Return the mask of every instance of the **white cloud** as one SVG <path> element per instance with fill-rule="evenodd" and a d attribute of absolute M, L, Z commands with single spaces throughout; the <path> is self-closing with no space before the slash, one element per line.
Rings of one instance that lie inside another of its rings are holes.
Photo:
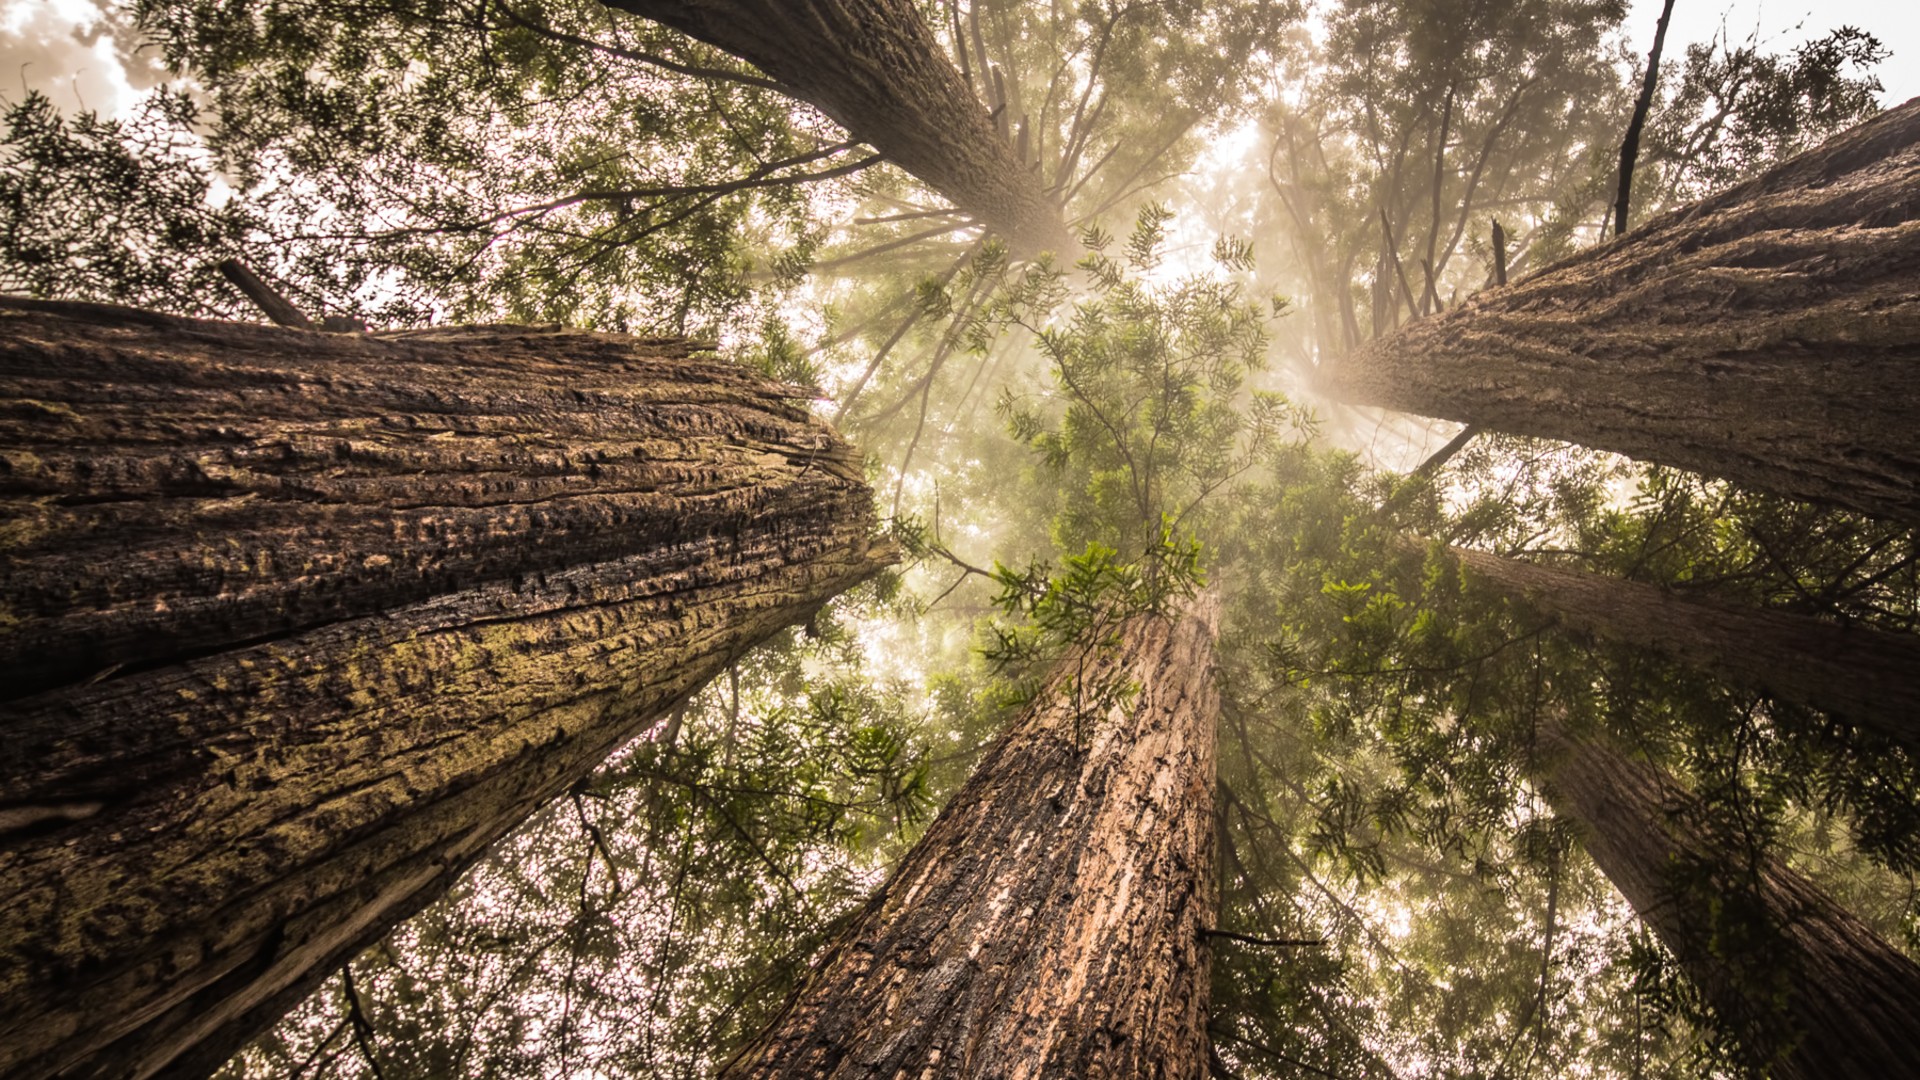
<path fill-rule="evenodd" d="M 130 69 L 114 34 L 121 22 L 115 9 L 86 0 L 0 0 L 0 98 L 16 102 L 32 89 L 46 94 L 62 111 L 93 110 L 107 118 L 122 115 L 138 103 L 144 90 L 158 80 L 149 65 L 136 63 Z"/>

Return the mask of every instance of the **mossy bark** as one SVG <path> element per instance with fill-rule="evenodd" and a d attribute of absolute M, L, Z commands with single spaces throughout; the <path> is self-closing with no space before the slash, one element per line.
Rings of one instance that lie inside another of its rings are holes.
<path fill-rule="evenodd" d="M 1890 632 L 1788 612 L 1741 606 L 1663 589 L 1649 584 L 1456 548 L 1449 551 L 1469 576 L 1575 630 L 1615 642 L 1652 648 L 1738 684 L 1777 695 L 1920 748 L 1920 636 Z"/>
<path fill-rule="evenodd" d="M 869 904 L 836 939 L 776 1022 L 722 1071 L 724 1078 L 1023 1078 L 1084 1077 L 1197 1078 L 1205 1074 L 1209 961 L 1203 934 L 1214 918 L 1214 745 L 1219 702 L 1213 683 L 1211 608 L 1173 621 L 1146 615 L 1124 625 L 1119 645 L 1071 659 L 989 749 L 969 780 Z M 1088 701 L 1125 683 L 1135 692 L 1090 716 Z"/>
<path fill-rule="evenodd" d="M 1749 857 L 1737 841 L 1710 834 L 1693 798 L 1648 766 L 1548 722 L 1538 729 L 1539 779 L 1554 809 L 1582 823 L 1588 853 L 1668 950 L 1755 1063 L 1780 1080 L 1910 1075 L 1920 1056 L 1920 968 L 1801 876 L 1769 856 Z M 1744 911 L 1763 920 L 1769 931 L 1761 937 L 1729 925 L 1730 912 Z M 1691 873 L 1702 879 L 1684 889 L 1676 879 Z"/>
<path fill-rule="evenodd" d="M 1712 199 L 1668 214 L 1514 285 L 1484 291 L 1444 314 L 1418 321 L 1330 366 L 1327 389 L 1346 400 L 1465 422 L 1491 430 L 1560 439 L 1728 479 L 1753 488 L 1920 524 L 1920 99 L 1857 127 Z"/>
<path fill-rule="evenodd" d="M 678 342 L 498 327 L 343 336 L 163 317 L 124 309 L 0 300 L 0 876 L 0 1072 L 12 1077 L 207 1073 L 342 962 L 445 889 L 489 845 L 753 645 L 886 564 L 855 453 L 784 390 Z"/>
<path fill-rule="evenodd" d="M 935 40 L 919 6 L 906 0 L 604 0 L 609 6 L 665 24 L 753 64 L 793 97 L 808 102 L 1001 237 L 1019 254 L 1065 250 L 1069 241 L 1057 203 L 1043 190 L 1038 171 L 1026 166 Z"/>

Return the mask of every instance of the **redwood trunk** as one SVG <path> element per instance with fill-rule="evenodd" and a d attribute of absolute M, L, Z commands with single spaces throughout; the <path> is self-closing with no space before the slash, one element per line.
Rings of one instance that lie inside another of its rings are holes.
<path fill-rule="evenodd" d="M 776 1023 L 723 1069 L 724 1078 L 1017 1078 L 1090 1077 L 1197 1078 L 1205 1072 L 1209 962 L 1202 936 L 1214 917 L 1214 746 L 1217 712 L 1210 615 L 1187 615 L 1175 623 L 1147 615 L 1128 623 L 1116 649 L 1063 663 L 1048 686 L 989 749 L 972 776 L 880 891 L 833 944 Z M 1094 716 L 1082 693 L 1130 679 L 1138 696 Z"/>
<path fill-rule="evenodd" d="M 784 391 L 731 364 L 689 356 L 686 343 L 501 327 L 340 336 L 171 318 L 117 308 L 0 300 L 0 653 L 0 903 L 0 1073 L 14 1077 L 207 1073 L 351 956 L 444 890 L 485 848 L 750 647 L 883 566 L 890 553 L 869 540 L 872 508 L 853 452 Z"/>
<path fill-rule="evenodd" d="M 1920 524 L 1920 99 L 1874 119 L 1721 195 L 1662 217 L 1515 285 L 1488 290 L 1441 316 L 1421 320 L 1365 347 L 1331 370 L 1331 390 L 1345 399 L 1527 435 L 1555 438 L 1720 477 L 1798 499 L 1831 503 L 1881 517 Z"/>
<path fill-rule="evenodd" d="M 1644 583 L 1525 562 L 1455 547 L 1450 552 L 1473 577 L 1576 630 L 1621 643 L 1647 646 L 1708 670 L 1728 680 L 1806 705 L 1920 748 L 1920 637 L 1767 609 L 1735 606 L 1676 593 Z"/>
<path fill-rule="evenodd" d="M 660 22 L 755 65 L 790 95 L 809 103 L 1003 238 L 1018 252 L 1064 251 L 1068 240 L 1058 206 L 1042 188 L 1038 172 L 1022 163 L 983 105 L 942 52 L 916 4 L 906 0 L 605 0 L 608 6 Z"/>
<path fill-rule="evenodd" d="M 1557 810 L 1586 826 L 1586 847 L 1595 862 L 1665 945 L 1709 1003 L 1732 1024 L 1750 1055 L 1773 1063 L 1769 1075 L 1782 1080 L 1908 1076 L 1920 1058 L 1920 969 L 1802 877 L 1771 859 L 1759 870 L 1758 899 L 1781 940 L 1767 956 L 1728 956 L 1710 943 L 1704 899 L 1676 896 L 1669 874 L 1676 860 L 1723 865 L 1733 853 L 1702 829 L 1693 801 L 1653 769 L 1593 743 L 1574 740 L 1556 723 L 1541 726 L 1545 792 Z M 1755 1003 L 1745 982 L 1755 970 L 1783 971 L 1781 1013 Z"/>

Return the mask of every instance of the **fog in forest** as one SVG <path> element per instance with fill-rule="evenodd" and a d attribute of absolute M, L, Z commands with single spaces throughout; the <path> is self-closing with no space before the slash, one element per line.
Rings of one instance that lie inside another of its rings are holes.
<path fill-rule="evenodd" d="M 1920 1061 L 1920 107 L 1920 19 L 1891 5 L 1768 6 L 1613 0 L 239 0 L 0 6 L 0 294 L 0 444 L 0 897 L 0 1076 L 442 1077 L 1061 1076 L 1260 1078 L 1904 1076 Z"/>

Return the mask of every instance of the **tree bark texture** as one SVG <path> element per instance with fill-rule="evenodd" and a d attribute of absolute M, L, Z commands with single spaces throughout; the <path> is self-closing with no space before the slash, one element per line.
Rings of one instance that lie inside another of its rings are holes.
<path fill-rule="evenodd" d="M 1455 547 L 1449 551 L 1471 577 L 1577 631 L 1625 644 L 1646 646 L 1712 672 L 1732 682 L 1786 698 L 1920 748 L 1920 637 L 1764 608 L 1742 607 L 1674 592 L 1650 584 L 1517 560 Z"/>
<path fill-rule="evenodd" d="M 1587 851 L 1722 1017 L 1730 1021 L 1750 1054 L 1771 1062 L 1770 1076 L 1783 1080 L 1910 1075 L 1920 1056 L 1920 967 L 1890 946 L 1804 878 L 1769 858 L 1758 873 L 1758 900 L 1780 937 L 1766 956 L 1730 956 L 1707 941 L 1706 899 L 1675 894 L 1670 869 L 1679 860 L 1725 862 L 1740 855 L 1702 828 L 1692 799 L 1655 770 L 1608 748 L 1570 736 L 1558 723 L 1543 722 L 1539 731 L 1543 789 L 1556 810 L 1584 824 Z M 1748 981 L 1756 970 L 1784 975 L 1782 1011 L 1755 1009 Z"/>
<path fill-rule="evenodd" d="M 1920 524 L 1920 102 L 1918 98 L 1716 197 L 1674 212 L 1514 285 L 1484 291 L 1443 315 L 1418 321 L 1359 350 L 1329 372 L 1330 390 L 1345 399 L 1522 434 L 1560 439 L 1728 479 L 1750 487 Z"/>
<path fill-rule="evenodd" d="M 1197 1078 L 1205 1073 L 1209 960 L 1202 934 L 1214 918 L 1214 747 L 1218 700 L 1213 681 L 1213 609 L 1208 605 L 1175 621 L 1144 615 L 1124 624 L 1119 645 L 1070 658 L 987 752 L 974 773 L 883 887 L 831 946 L 776 1022 L 722 1071 L 726 1080 L 757 1078 Z M 1138 687 L 1131 699 L 1088 716 L 1087 689 L 1125 680 Z"/>
<path fill-rule="evenodd" d="M 1018 254 L 1067 250 L 1068 238 L 1057 203 L 1042 188 L 1039 173 L 1022 163 L 983 105 L 942 52 L 917 5 L 906 0 L 605 0 L 608 6 L 657 21 L 753 64 L 792 96 L 809 103 L 1007 241 Z"/>
<path fill-rule="evenodd" d="M 886 564 L 856 455 L 786 390 L 677 342 L 503 327 L 339 335 L 180 319 L 116 308 L 0 300 L 0 775 L 0 1073 L 9 1077 L 189 1075 L 208 1072 L 352 955 L 443 891 L 487 847 L 748 649 Z"/>

